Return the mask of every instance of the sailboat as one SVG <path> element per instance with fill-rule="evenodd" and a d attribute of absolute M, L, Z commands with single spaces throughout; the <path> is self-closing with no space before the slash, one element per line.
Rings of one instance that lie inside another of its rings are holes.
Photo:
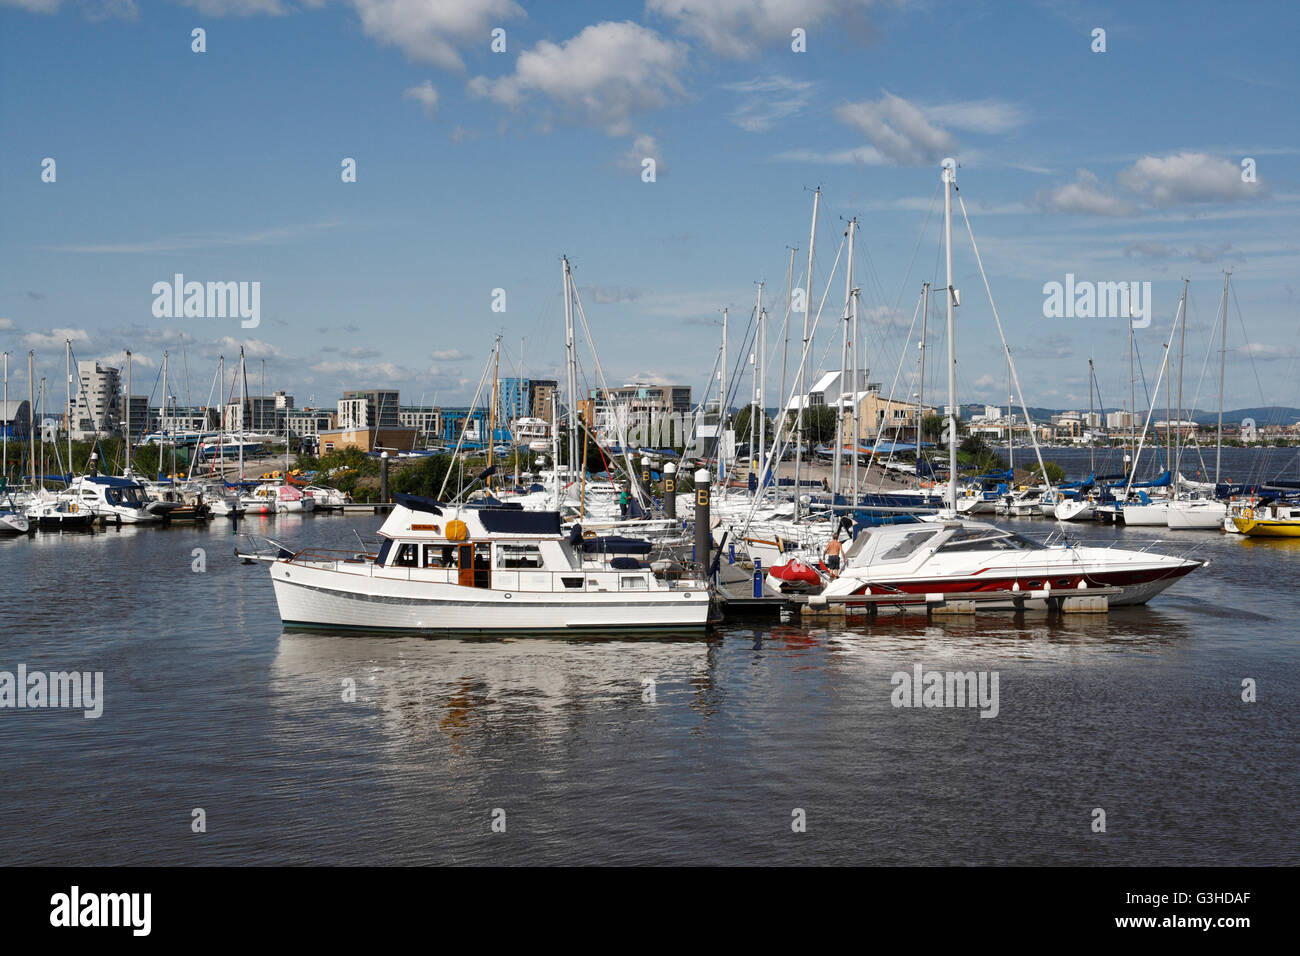
<path fill-rule="evenodd" d="M 1203 564 L 1198 561 L 1134 550 L 1076 547 L 1063 543 L 1048 547 L 983 522 L 958 519 L 955 481 L 949 481 L 947 510 L 935 520 L 916 525 L 885 526 L 861 531 L 846 553 L 844 569 L 823 593 L 831 597 L 873 593 L 918 594 L 956 592 L 1007 592 L 1007 600 L 993 602 L 995 607 L 1048 606 L 1052 590 L 1079 592 L 1095 587 L 1119 588 L 1108 600 L 1111 605 L 1142 604 Z M 951 476 L 957 473 L 955 310 L 961 301 L 954 285 L 951 226 L 956 163 L 946 158 L 942 167 L 947 288 L 949 456 Z"/>
<path fill-rule="evenodd" d="M 1174 498 L 1168 503 L 1166 515 L 1169 528 L 1177 530 L 1183 529 L 1214 530 L 1221 528 L 1226 520 L 1228 509 L 1226 503 L 1209 498 L 1197 497 L 1182 498 L 1177 493 L 1177 489 L 1182 480 L 1176 463 L 1175 472 L 1177 479 Z M 1222 445 L 1223 391 L 1224 387 L 1229 279 L 1230 273 L 1225 271 L 1221 326 L 1219 402 L 1216 447 L 1215 486 L 1219 481 Z M 1181 421 L 1179 432 L 1181 438 Z"/>

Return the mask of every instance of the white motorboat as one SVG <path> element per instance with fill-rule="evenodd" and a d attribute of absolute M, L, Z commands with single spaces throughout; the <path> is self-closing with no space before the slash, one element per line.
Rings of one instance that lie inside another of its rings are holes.
<path fill-rule="evenodd" d="M 529 512 L 517 508 L 444 505 L 426 498 L 397 494 L 397 503 L 378 532 L 383 542 L 377 554 L 309 550 L 266 556 L 283 622 L 309 626 L 472 631 L 551 631 L 701 628 L 707 624 L 710 600 L 707 584 L 699 578 L 660 579 L 645 562 L 619 551 L 649 551 L 649 544 L 630 549 L 620 538 L 606 551 L 600 538 L 585 539 L 581 532 L 562 534 L 558 512 Z"/>
<path fill-rule="evenodd" d="M 149 508 L 153 503 L 141 481 L 135 478 L 98 475 L 86 475 L 72 480 L 65 496 L 82 511 L 89 511 L 124 524 L 151 523 L 161 521 L 163 516 Z"/>
<path fill-rule="evenodd" d="M 992 600 L 979 606 L 994 609 L 1014 609 L 1018 602 L 1031 609 L 1047 607 L 1050 596 L 1076 596 L 1090 588 L 1115 587 L 1121 591 L 1108 597 L 1110 606 L 1143 604 L 1204 563 L 1145 551 L 1043 544 L 986 523 L 951 519 L 942 522 L 883 526 L 860 532 L 846 553 L 846 566 L 823 593 L 828 596 L 875 594 L 924 595 L 930 593 L 1008 592 L 1007 601 Z"/>

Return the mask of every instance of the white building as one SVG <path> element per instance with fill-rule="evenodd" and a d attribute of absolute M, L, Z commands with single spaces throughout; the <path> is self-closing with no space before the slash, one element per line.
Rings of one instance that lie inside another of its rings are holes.
<path fill-rule="evenodd" d="M 70 433 L 75 440 L 88 440 L 98 434 L 109 434 L 117 430 L 120 424 L 120 384 L 119 369 L 111 367 L 102 367 L 95 361 L 77 361 L 79 385 L 75 398 Z"/>

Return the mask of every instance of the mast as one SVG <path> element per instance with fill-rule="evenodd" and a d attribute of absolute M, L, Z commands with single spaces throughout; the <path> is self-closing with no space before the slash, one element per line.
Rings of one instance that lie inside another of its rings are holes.
<path fill-rule="evenodd" d="M 218 440 L 215 461 L 216 467 L 220 468 L 220 476 L 224 486 L 225 479 L 223 442 L 224 438 L 224 420 L 226 416 L 225 412 L 227 404 L 221 400 L 224 389 L 224 355 L 219 355 L 218 387 L 216 396 L 219 403 L 218 426 Z"/>
<path fill-rule="evenodd" d="M 8 405 L 8 365 L 9 351 L 4 351 L 3 356 L 3 395 L 5 420 L 2 435 L 0 435 L 0 443 L 3 447 L 3 451 L 0 455 L 0 461 L 3 469 L 0 473 L 0 480 L 3 480 L 6 487 L 8 474 L 7 465 L 7 444 L 8 434 L 11 426 L 10 422 L 16 421 L 17 415 L 10 416 Z"/>
<path fill-rule="evenodd" d="M 855 287 L 852 291 L 852 368 L 855 391 L 854 402 L 852 410 L 852 455 L 851 459 L 852 491 L 852 504 L 856 508 L 859 502 L 858 469 L 859 441 L 860 442 L 858 384 L 860 373 L 858 338 L 858 321 L 860 290 Z"/>
<path fill-rule="evenodd" d="M 807 402 L 807 392 L 806 369 L 809 352 L 809 321 L 813 291 L 813 271 L 815 248 L 815 241 L 820 195 L 820 186 L 815 191 L 808 260 L 802 342 L 801 360 L 798 377 L 800 402 L 797 414 L 794 501 L 794 519 L 799 520 L 801 510 L 800 493 L 800 482 L 802 470 L 803 432 L 804 413 Z"/>
<path fill-rule="evenodd" d="M 792 307 L 793 273 L 794 258 L 798 247 L 789 247 L 790 252 L 787 282 L 787 300 L 783 325 L 783 347 L 781 381 L 778 397 L 778 404 L 786 400 L 785 395 L 787 368 L 789 332 L 789 321 Z M 779 496 L 779 480 L 782 457 L 778 457 L 773 466 L 775 492 Z M 788 407 L 780 406 L 778 410 L 782 429 L 787 419 Z"/>
<path fill-rule="evenodd" d="M 919 348 L 920 356 L 917 401 L 916 460 L 918 465 L 917 474 L 917 480 L 921 478 L 919 466 L 922 459 L 922 452 L 921 448 L 924 413 L 925 352 L 927 345 L 928 300 L 930 286 L 928 281 L 923 283 L 922 306 L 922 327 Z"/>
<path fill-rule="evenodd" d="M 955 183 L 955 160 L 945 159 L 942 165 L 942 180 L 944 184 L 944 218 L 947 300 L 947 326 L 949 425 L 949 505 L 955 516 L 957 492 L 957 433 L 958 423 L 955 336 L 955 310 L 958 294 L 953 285 L 952 222 L 951 194 Z"/>
<path fill-rule="evenodd" d="M 1012 373 L 1010 359 L 1008 356 L 1008 404 L 1007 415 L 1008 429 L 1007 433 L 1008 447 L 1008 465 L 1014 483 L 1014 438 Z"/>
<path fill-rule="evenodd" d="M 128 349 L 125 354 L 127 369 L 126 394 L 126 409 L 125 413 L 126 429 L 125 474 L 129 475 L 131 471 L 132 441 L 131 410 L 131 392 L 132 354 Z"/>
<path fill-rule="evenodd" d="M 1128 321 L 1129 343 L 1130 398 L 1127 419 L 1129 430 L 1129 443 L 1132 453 L 1136 456 L 1136 444 L 1137 440 L 1136 431 L 1134 426 L 1135 408 L 1134 349 L 1134 332 L 1132 318 L 1132 310 L 1130 306 Z"/>
<path fill-rule="evenodd" d="M 1087 423 L 1089 429 L 1092 429 L 1092 419 L 1094 412 L 1093 390 L 1094 376 L 1094 366 L 1093 359 L 1089 358 L 1088 362 L 1089 368 L 1089 415 Z M 1093 436 L 1088 431 L 1089 439 L 1090 463 L 1090 471 L 1095 472 L 1095 453 L 1093 443 Z"/>
<path fill-rule="evenodd" d="M 34 350 L 28 351 L 29 404 L 29 466 L 34 476 L 36 469 L 35 430 L 35 396 L 33 366 L 34 362 Z"/>
<path fill-rule="evenodd" d="M 68 470 L 69 482 L 73 474 L 72 457 L 71 425 L 72 419 L 72 394 L 71 349 L 70 340 L 65 340 L 65 365 L 67 389 L 66 414 L 65 415 Z"/>
<path fill-rule="evenodd" d="M 163 476 L 163 463 L 164 451 L 162 441 L 165 434 L 162 424 L 166 413 L 168 381 L 168 353 L 165 349 L 162 373 L 162 403 L 159 423 L 160 441 L 158 445 L 158 465 L 157 480 L 161 481 Z"/>
<path fill-rule="evenodd" d="M 836 435 L 833 459 L 834 477 L 832 492 L 834 497 L 840 495 L 842 488 L 842 474 L 845 412 L 844 395 L 847 385 L 850 389 L 851 401 L 856 402 L 857 381 L 849 382 L 849 349 L 852 294 L 854 225 L 856 220 L 850 220 L 847 228 L 848 248 L 845 301 L 843 314 L 840 371 L 840 399 L 836 413 Z"/>
<path fill-rule="evenodd" d="M 240 481 L 244 481 L 244 443 L 247 433 L 247 423 L 244 418 L 248 408 L 246 365 L 244 349 L 241 345 L 240 350 L 241 405 L 240 426 L 240 434 L 238 440 L 239 472 Z"/>
<path fill-rule="evenodd" d="M 766 452 L 765 439 L 766 421 L 765 406 L 766 384 L 766 326 L 765 313 L 762 307 L 762 296 L 765 282 L 759 281 L 756 308 L 757 312 L 755 385 L 757 394 L 756 407 L 751 415 L 751 432 L 757 427 L 758 454 L 756 458 L 760 469 L 759 483 L 755 493 L 761 495 L 766 469 Z M 750 455 L 754 458 L 754 444 L 751 438 Z"/>
<path fill-rule="evenodd" d="M 728 334 L 728 308 L 723 308 L 721 359 L 719 377 L 719 416 L 717 450 L 717 463 L 718 483 L 725 491 L 728 472 L 726 465 L 726 425 L 728 397 L 727 392 Z"/>
<path fill-rule="evenodd" d="M 1187 323 L 1186 309 L 1187 305 L 1187 289 L 1189 280 L 1183 279 L 1184 286 L 1182 299 L 1183 323 L 1180 332 L 1180 342 L 1177 422 L 1176 427 L 1177 440 L 1175 469 L 1173 478 L 1174 498 L 1178 498 L 1183 442 L 1181 432 L 1181 423 L 1184 412 L 1183 405 L 1183 383 L 1185 348 L 1185 334 Z"/>
<path fill-rule="evenodd" d="M 1225 270 L 1225 277 L 1223 299 L 1223 315 L 1221 329 L 1221 336 L 1218 419 L 1216 437 L 1215 480 L 1216 490 L 1220 479 L 1221 463 L 1225 367 L 1226 357 L 1226 339 L 1229 273 Z"/>
<path fill-rule="evenodd" d="M 576 373 L 575 364 L 576 360 L 575 347 L 570 265 L 567 256 L 562 256 L 562 274 L 564 286 L 564 311 L 567 384 L 569 399 L 569 418 L 568 429 L 569 433 L 568 466 L 570 474 L 578 465 L 578 455 Z"/>
<path fill-rule="evenodd" d="M 494 449 L 497 413 L 497 407 L 499 400 L 499 358 L 501 337 L 498 333 L 494 345 L 494 363 L 492 395 L 489 424 L 487 467 L 492 468 L 494 461 Z M 489 475 L 485 482 L 486 488 L 490 493 L 493 476 Z"/>

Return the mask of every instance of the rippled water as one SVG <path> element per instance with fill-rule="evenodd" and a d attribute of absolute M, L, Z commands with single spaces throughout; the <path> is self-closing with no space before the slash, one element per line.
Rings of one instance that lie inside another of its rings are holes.
<path fill-rule="evenodd" d="M 975 863 L 1222 864 L 1299 862 L 1295 800 L 1300 542 L 1270 542 L 1212 533 L 1166 534 L 1166 550 L 1194 551 L 1213 562 L 1145 607 L 1063 619 L 990 613 L 950 623 L 913 616 L 836 626 L 738 622 L 704 636 L 633 640 L 473 639 L 283 631 L 265 567 L 237 563 L 228 521 L 203 529 L 180 526 L 0 540 L 0 584 L 7 621 L 0 670 L 100 670 L 106 683 L 102 718 L 55 710 L 0 710 L 0 750 L 6 758 L 0 857 L 11 863 Z M 923 668 L 999 672 L 999 714 L 983 720 L 976 709 L 908 709 L 891 706 L 891 674 Z M 350 546 L 353 527 L 371 534 L 379 518 L 285 518 L 244 523 L 290 543 Z M 1099 526 L 1079 533 L 1097 541 L 1148 542 L 1151 535 Z M 1242 679 L 1258 681 L 1258 703 L 1241 702 Z M 194 807 L 205 812 L 207 833 L 191 832 Z M 1096 807 L 1106 811 L 1106 833 L 1090 830 Z M 194 548 L 205 548 L 207 572 L 193 572 Z M 806 813 L 807 832 L 792 832 L 794 810 Z M 342 700 L 347 680 L 356 681 L 356 702 Z M 497 809 L 504 811 L 505 833 L 491 831 Z"/>

